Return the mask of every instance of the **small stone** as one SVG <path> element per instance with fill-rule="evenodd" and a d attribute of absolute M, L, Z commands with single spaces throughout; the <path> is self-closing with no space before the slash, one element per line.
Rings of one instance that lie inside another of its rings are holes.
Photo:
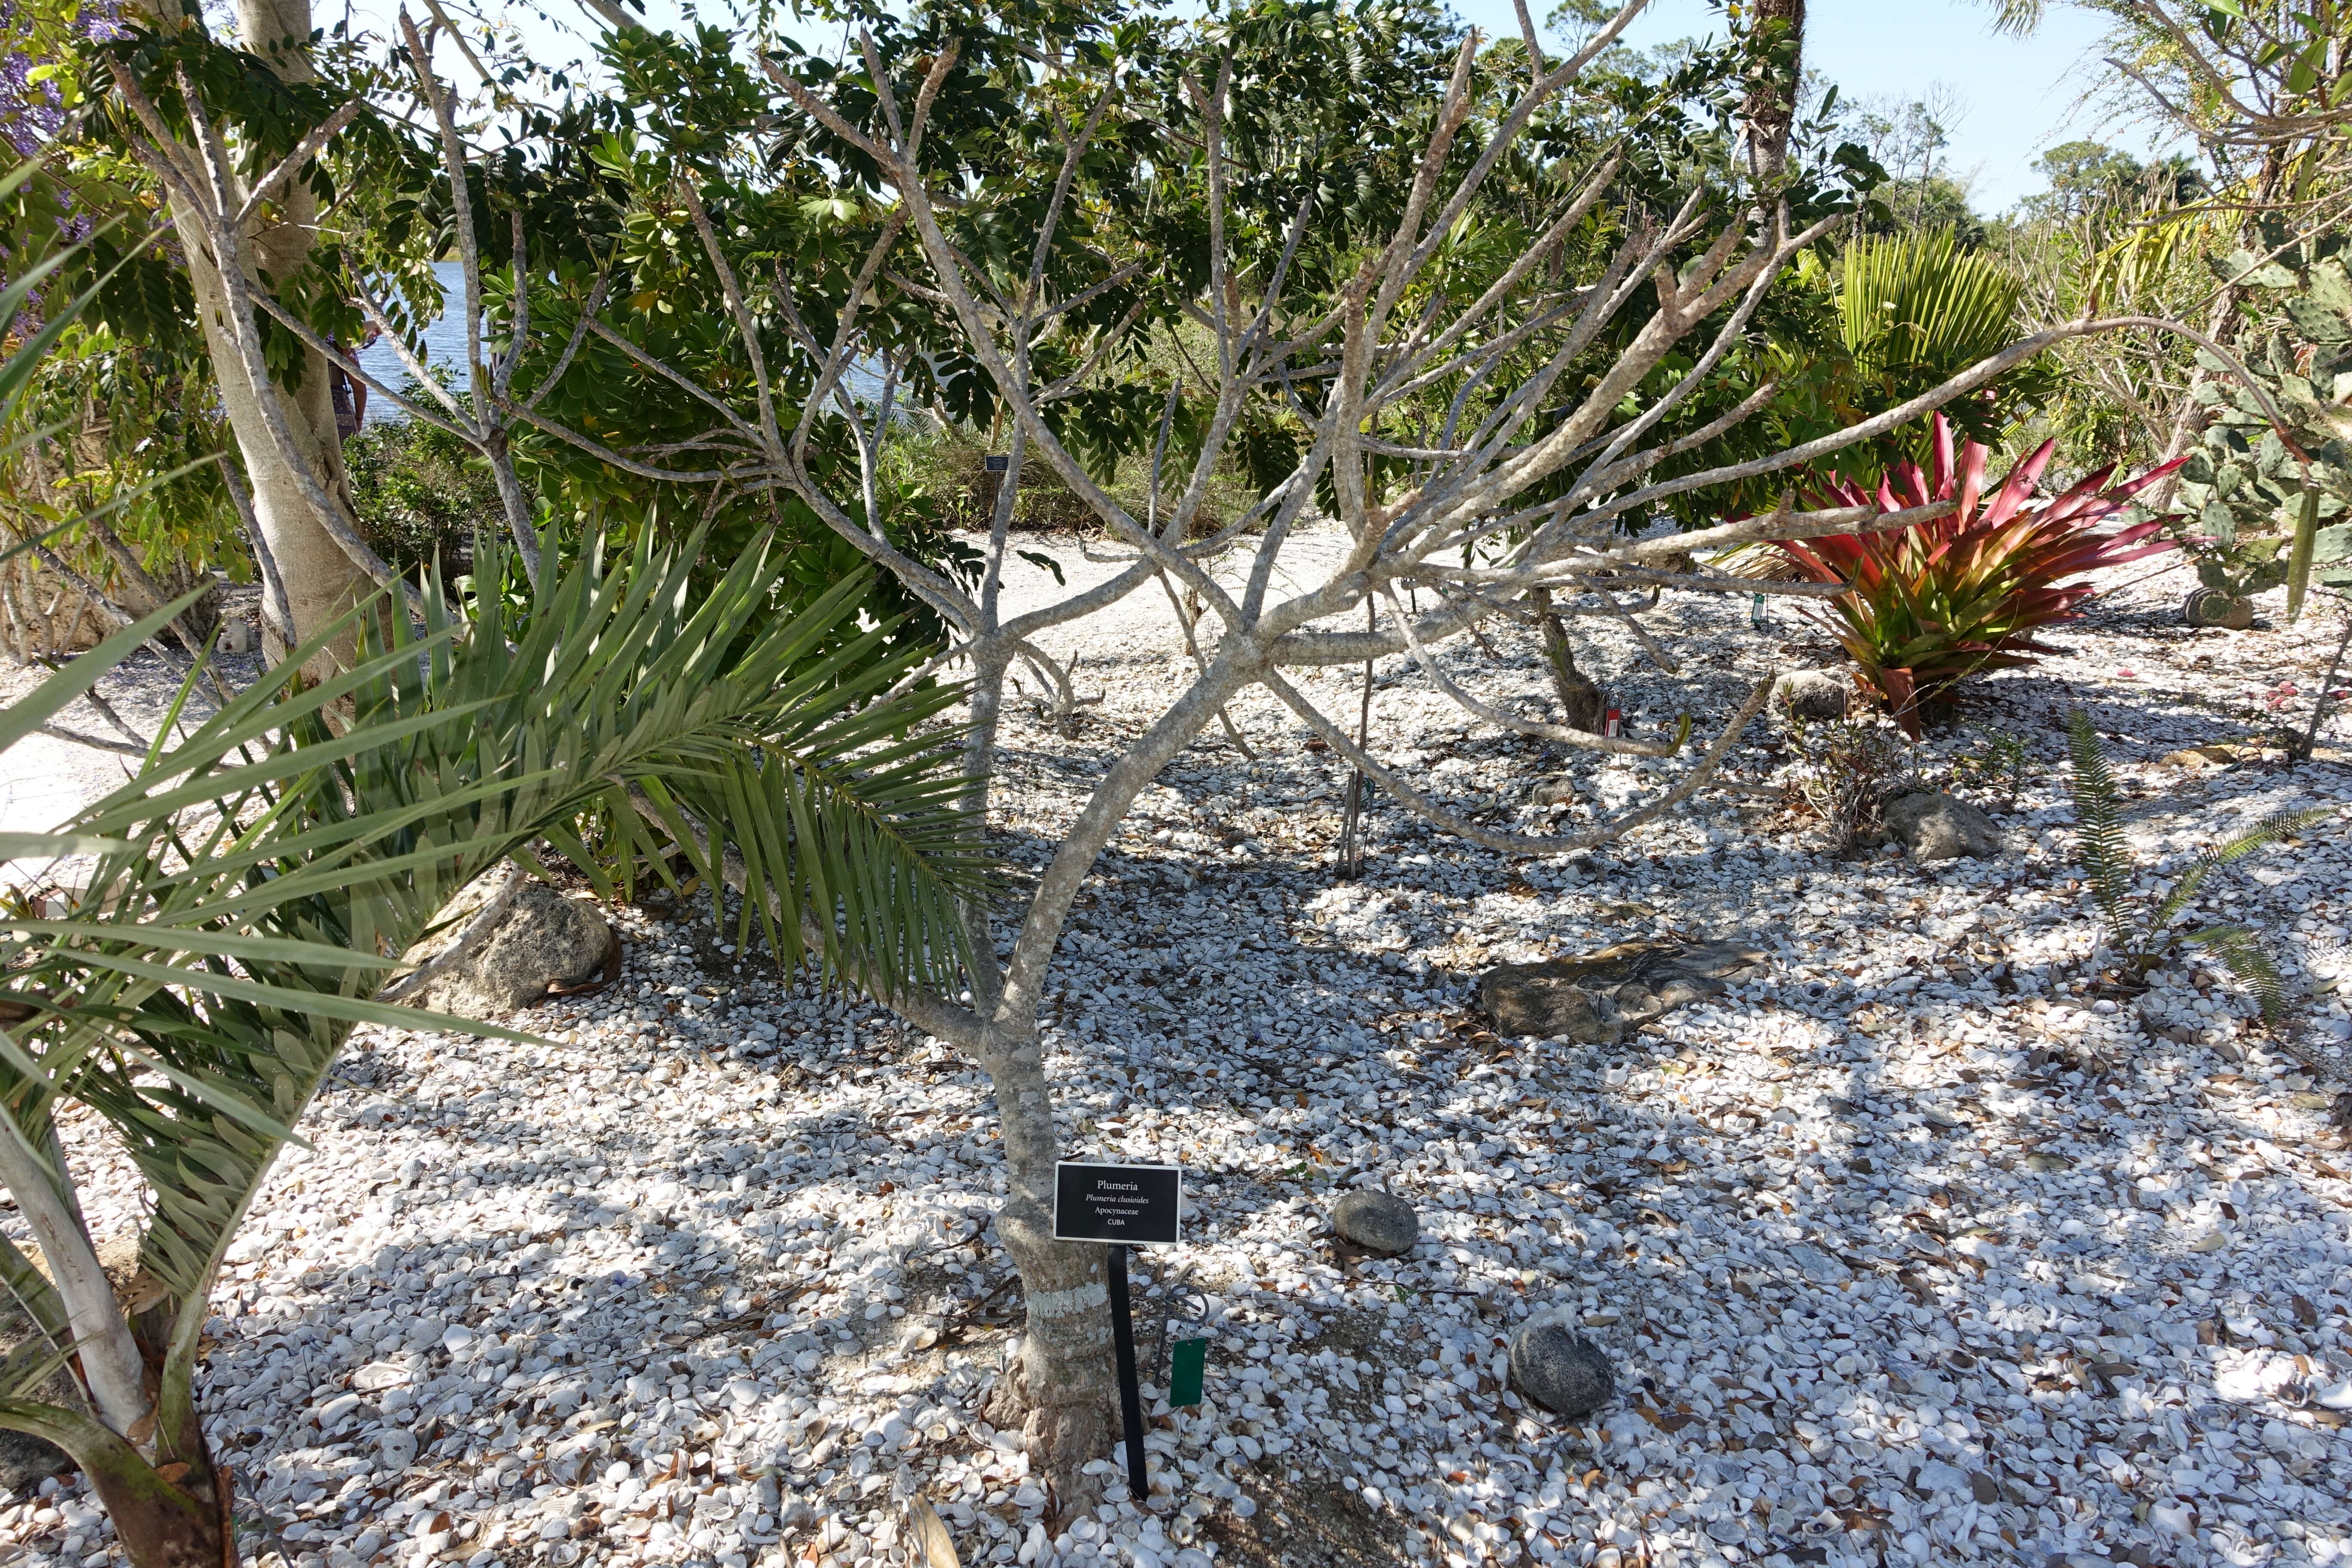
<path fill-rule="evenodd" d="M 1509 1344 L 1508 1362 L 1512 1384 L 1520 1393 L 1558 1415 L 1580 1417 L 1606 1404 L 1614 1394 L 1614 1378 L 1606 1354 L 1591 1341 L 1549 1315 L 1531 1321 L 1515 1333 Z"/>
<path fill-rule="evenodd" d="M 411 1369 L 404 1363 L 387 1361 L 370 1363 L 360 1368 L 352 1376 L 352 1387 L 363 1391 L 379 1391 L 407 1384 L 411 1378 Z"/>
<path fill-rule="evenodd" d="M 2201 585 L 2189 593 L 2183 604 L 2183 618 L 2193 626 L 2243 630 L 2252 626 L 2255 610 L 2252 598 L 2230 594 L 2225 590 Z"/>
<path fill-rule="evenodd" d="M 1966 857 L 1983 858 L 1999 855 L 2001 846 L 2000 831 L 1991 818 L 1976 806 L 1948 795 L 1921 792 L 1898 797 L 1885 808 L 1885 818 L 1890 829 L 1908 847 L 1913 859 L 1926 863 Z"/>
<path fill-rule="evenodd" d="M 364 1402 L 358 1393 L 346 1393 L 324 1403 L 316 1412 L 315 1420 L 322 1431 L 331 1432 L 347 1418 L 359 1412 Z"/>
<path fill-rule="evenodd" d="M 1563 1037 L 1580 1044 L 1613 1043 L 1622 1033 L 1622 1026 L 1603 1012 L 1594 996 L 1576 984 L 1574 976 L 1559 964 L 1505 964 L 1482 976 L 1478 986 L 1480 1002 L 1501 1035 Z"/>
<path fill-rule="evenodd" d="M 1358 1189 L 1344 1195 L 1332 1210 L 1331 1224 L 1339 1236 L 1367 1250 L 1388 1256 L 1398 1256 L 1411 1249 L 1419 1237 L 1418 1216 L 1411 1205 L 1394 1194 L 1372 1189 Z"/>
<path fill-rule="evenodd" d="M 1558 774 L 1538 778 L 1528 789 L 1528 802 L 1538 807 L 1572 804 L 1583 797 L 1583 789 L 1575 776 L 1569 774 Z"/>
<path fill-rule="evenodd" d="M 1776 684 L 1771 700 L 1799 719 L 1814 721 L 1837 721 L 1847 715 L 1853 683 L 1837 672 L 1824 669 L 1803 669 L 1790 672 L 1781 677 Z"/>
<path fill-rule="evenodd" d="M 1852 1279 L 1852 1270 L 1843 1262 L 1818 1247 L 1801 1243 L 1788 1247 L 1786 1256 L 1806 1278 L 1821 1284 L 1840 1285 Z"/>
<path fill-rule="evenodd" d="M 2192 772 L 2203 772 L 2229 767 L 2242 760 L 2231 746 L 2221 742 L 2181 749 L 2166 754 L 2158 759 L 2157 766 L 2183 769 Z"/>
<path fill-rule="evenodd" d="M 1969 1492 L 1972 1488 L 1969 1473 L 1947 1462 L 1937 1459 L 1930 1459 L 1919 1467 L 1915 1479 L 1915 1485 L 1923 1492 L 1954 1495 Z"/>

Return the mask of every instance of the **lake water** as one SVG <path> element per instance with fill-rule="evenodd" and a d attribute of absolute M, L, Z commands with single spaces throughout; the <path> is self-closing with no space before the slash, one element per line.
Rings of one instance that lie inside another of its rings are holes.
<path fill-rule="evenodd" d="M 459 310 L 453 309 L 428 325 L 423 336 L 423 358 L 429 368 L 447 367 L 454 374 L 454 384 L 461 389 L 470 386 L 464 320 Z M 380 340 L 359 354 L 359 363 L 386 387 L 400 388 L 407 376 L 406 368 L 389 342 Z M 453 307 L 461 306 L 463 268 L 457 261 L 436 262 L 434 267 L 446 302 Z M 364 420 L 369 425 L 403 421 L 408 416 L 387 398 L 371 393 Z"/>
<path fill-rule="evenodd" d="M 458 390 L 470 387 L 462 307 L 462 265 L 454 261 L 436 262 L 434 267 L 450 310 L 427 326 L 423 335 L 423 357 L 428 368 L 447 367 Z M 407 378 L 407 369 L 389 342 L 380 340 L 359 354 L 360 364 L 383 384 L 398 389 Z M 882 391 L 879 375 L 861 363 L 849 369 L 846 379 L 854 397 L 877 400 Z M 390 400 L 371 392 L 364 422 L 370 426 L 404 420 L 408 416 Z M 900 418 L 911 416 L 901 405 Z"/>

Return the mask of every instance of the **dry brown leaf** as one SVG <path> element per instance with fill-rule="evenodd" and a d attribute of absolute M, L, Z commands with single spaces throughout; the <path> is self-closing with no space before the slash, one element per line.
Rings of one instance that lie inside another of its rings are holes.
<path fill-rule="evenodd" d="M 919 1556 L 921 1568 L 961 1568 L 960 1560 L 948 1528 L 934 1508 L 925 1499 L 916 1498 L 909 1502 L 908 1523 L 912 1547 Z"/>

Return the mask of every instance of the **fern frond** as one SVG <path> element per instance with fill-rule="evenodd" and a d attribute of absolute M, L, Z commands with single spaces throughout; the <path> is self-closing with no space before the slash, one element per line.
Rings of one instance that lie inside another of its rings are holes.
<path fill-rule="evenodd" d="M 2202 928 L 2188 936 L 2188 942 L 2210 950 L 2231 973 L 2255 995 L 2265 1023 L 2275 1023 L 2287 1010 L 2288 997 L 2284 981 L 2271 956 L 2252 931 L 2242 926 L 2226 925 Z"/>
<path fill-rule="evenodd" d="M 2077 710 L 2067 720 L 2071 768 L 2070 789 L 2078 821 L 2078 857 L 2117 950 L 2136 950 L 2140 941 L 2126 926 L 2127 900 L 2134 869 L 2132 855 L 2124 833 L 2118 791 L 2097 736 L 2087 716 Z"/>

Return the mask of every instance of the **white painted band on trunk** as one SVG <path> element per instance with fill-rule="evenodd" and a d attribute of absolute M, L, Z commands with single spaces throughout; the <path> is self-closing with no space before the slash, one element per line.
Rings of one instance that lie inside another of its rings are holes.
<path fill-rule="evenodd" d="M 1108 1305 L 1108 1291 L 1105 1283 L 1095 1282 L 1072 1290 L 1042 1292 L 1027 1297 L 1027 1307 L 1031 1313 L 1048 1318 L 1072 1315 Z"/>

